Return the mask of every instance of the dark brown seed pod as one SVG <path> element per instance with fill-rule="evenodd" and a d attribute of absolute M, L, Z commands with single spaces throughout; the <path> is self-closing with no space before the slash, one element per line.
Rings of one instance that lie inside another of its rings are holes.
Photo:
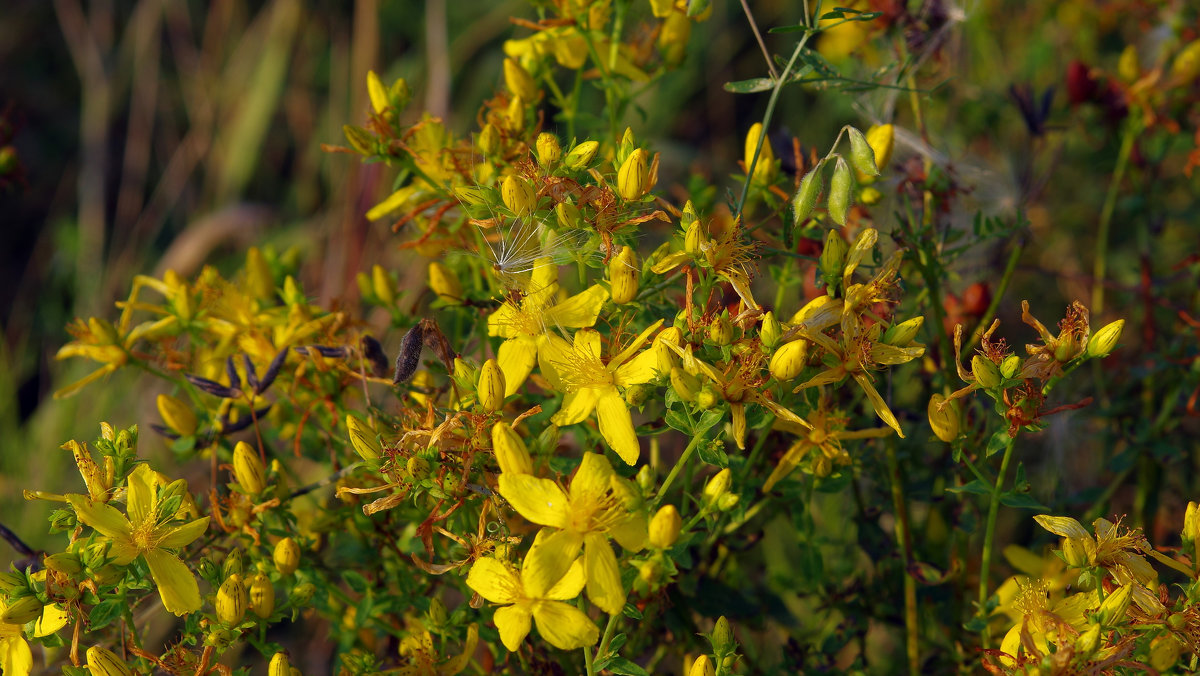
<path fill-rule="evenodd" d="M 221 398 L 233 399 L 240 396 L 240 390 L 226 386 L 211 380 L 190 374 L 185 374 L 186 379 L 200 390 Z"/>
<path fill-rule="evenodd" d="M 368 361 L 372 375 L 379 378 L 385 377 L 388 366 L 388 360 L 380 342 L 371 336 L 367 335 L 361 338 L 360 345 L 364 358 Z"/>
<path fill-rule="evenodd" d="M 421 321 L 411 328 L 403 338 L 399 354 L 396 360 L 393 383 L 397 384 L 408 381 L 414 374 L 419 363 L 423 342 L 425 321 Z"/>
<path fill-rule="evenodd" d="M 256 390 L 259 395 L 271 386 L 279 373 L 286 360 L 288 348 L 284 348 L 274 357 Z"/>
<path fill-rule="evenodd" d="M 347 350 L 343 347 L 314 345 L 310 346 L 302 346 L 294 348 L 296 352 L 302 355 L 309 355 L 311 351 L 315 352 L 324 357 L 331 358 L 345 358 L 347 355 Z"/>
<path fill-rule="evenodd" d="M 451 375 L 454 371 L 453 364 L 457 355 L 451 346 L 448 340 L 442 332 L 434 319 L 429 318 L 421 320 L 420 325 L 423 330 L 423 341 L 426 346 L 433 350 Z"/>
<path fill-rule="evenodd" d="M 247 354 L 243 354 L 243 361 L 246 378 L 247 383 L 251 389 L 257 393 L 260 393 L 259 384 L 260 386 L 256 370 L 251 359 Z"/>
<path fill-rule="evenodd" d="M 226 359 L 226 370 L 230 385 L 231 388 L 240 389 L 241 382 L 241 378 L 237 371 L 232 354 Z"/>

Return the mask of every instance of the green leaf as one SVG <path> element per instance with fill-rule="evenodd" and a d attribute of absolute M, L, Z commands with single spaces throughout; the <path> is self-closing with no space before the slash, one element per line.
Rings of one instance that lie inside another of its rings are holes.
<path fill-rule="evenodd" d="M 696 436 L 706 433 L 710 429 L 723 420 L 725 412 L 716 410 L 709 410 L 702 414 L 699 421 L 694 428 Z"/>
<path fill-rule="evenodd" d="M 604 668 L 616 674 L 628 676 L 648 676 L 648 672 L 635 663 L 627 659 L 620 657 L 614 657 L 608 661 Z"/>
<path fill-rule="evenodd" d="M 672 408 L 665 413 L 664 421 L 667 425 L 688 435 L 693 435 L 694 424 L 689 415 L 680 409 Z"/>
<path fill-rule="evenodd" d="M 998 452 L 1003 450 L 1012 442 L 1012 438 L 1008 434 L 1007 429 L 1001 429 L 992 435 L 988 442 L 985 453 L 985 458 L 989 458 Z"/>
<path fill-rule="evenodd" d="M 991 495 L 992 488 L 980 480 L 976 479 L 960 487 L 947 487 L 945 491 L 953 493 L 970 493 L 982 495 Z"/>
<path fill-rule="evenodd" d="M 796 25 L 775 27 L 768 30 L 768 33 L 775 34 L 798 32 L 802 32 L 807 30 L 806 26 L 802 24 L 798 24 Z"/>
<path fill-rule="evenodd" d="M 643 620 L 643 614 L 639 611 L 635 605 L 626 603 L 622 611 L 625 616 L 635 620 Z"/>
<path fill-rule="evenodd" d="M 1026 493 L 1022 493 L 1004 492 L 999 499 L 1001 504 L 1010 507 L 1036 510 L 1043 513 L 1049 512 L 1050 508 L 1043 505 Z"/>
<path fill-rule="evenodd" d="M 366 592 L 369 586 L 368 582 L 364 576 L 357 572 L 352 570 L 344 570 L 341 575 L 344 582 L 356 593 L 361 594 Z"/>
<path fill-rule="evenodd" d="M 111 599 L 103 601 L 94 607 L 89 614 L 89 630 L 97 630 L 106 626 L 121 616 L 122 611 L 127 605 L 120 600 L 115 600 Z"/>
<path fill-rule="evenodd" d="M 700 442 L 698 449 L 698 454 L 701 460 L 707 464 L 714 465 L 722 469 L 728 467 L 729 463 L 729 459 L 724 450 L 724 444 L 719 441 L 714 442 Z"/>
<path fill-rule="evenodd" d="M 745 80 L 725 83 L 724 88 L 726 91 L 737 94 L 745 94 L 762 92 L 771 90 L 775 85 L 775 80 L 768 78 L 752 78 Z"/>

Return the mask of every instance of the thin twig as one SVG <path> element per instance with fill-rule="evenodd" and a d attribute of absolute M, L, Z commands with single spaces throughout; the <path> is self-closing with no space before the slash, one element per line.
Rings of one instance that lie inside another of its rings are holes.
<path fill-rule="evenodd" d="M 762 52 L 770 73 L 772 79 L 777 81 L 779 77 L 772 60 L 769 52 L 748 4 L 747 0 L 741 0 L 741 4 L 756 40 Z"/>

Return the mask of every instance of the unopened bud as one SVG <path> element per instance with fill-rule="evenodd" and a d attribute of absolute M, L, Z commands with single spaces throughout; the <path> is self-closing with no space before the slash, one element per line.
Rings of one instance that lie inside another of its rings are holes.
<path fill-rule="evenodd" d="M 630 246 L 624 246 L 618 255 L 612 259 L 609 265 L 609 275 L 612 301 L 616 304 L 624 304 L 633 300 L 636 296 L 638 291 L 641 271 L 640 263 L 636 254 Z"/>
<path fill-rule="evenodd" d="M 684 248 L 687 253 L 697 256 L 703 252 L 704 246 L 707 242 L 707 238 L 700 220 L 693 220 L 687 227 L 685 231 L 684 244 Z"/>
<path fill-rule="evenodd" d="M 658 549 L 665 549 L 673 546 L 680 536 L 682 521 L 680 514 L 674 505 L 666 505 L 659 509 L 652 518 L 649 527 L 649 541 L 651 546 Z"/>
<path fill-rule="evenodd" d="M 239 441 L 235 447 L 233 457 L 234 478 L 240 487 L 253 497 L 261 493 L 265 486 L 264 469 L 257 453 L 245 441 Z"/>
<path fill-rule="evenodd" d="M 505 385 L 504 375 L 495 359 L 488 359 L 480 369 L 479 379 L 476 385 L 477 396 L 480 407 L 486 412 L 493 412 L 499 410 L 504 405 Z"/>
<path fill-rule="evenodd" d="M 535 145 L 538 162 L 544 168 L 548 168 L 558 163 L 562 156 L 562 148 L 557 138 L 554 134 L 543 132 L 537 137 Z"/>
<path fill-rule="evenodd" d="M 444 627 L 448 620 L 448 612 L 445 605 L 436 597 L 431 600 L 428 615 L 430 623 L 434 628 Z"/>
<path fill-rule="evenodd" d="M 562 202 L 555 206 L 555 214 L 558 222 L 561 227 L 569 229 L 582 226 L 582 215 L 579 209 L 574 205 L 567 202 Z"/>
<path fill-rule="evenodd" d="M 762 318 L 759 334 L 760 340 L 765 347 L 772 349 L 778 345 L 782 337 L 782 327 L 778 320 L 772 311 L 768 311 Z"/>
<path fill-rule="evenodd" d="M 1107 596 L 1101 604 L 1098 614 L 1098 622 L 1105 627 L 1112 627 L 1123 623 L 1126 619 L 1126 612 L 1130 605 L 1132 598 L 1133 582 L 1122 586 Z"/>
<path fill-rule="evenodd" d="M 600 145 L 597 141 L 585 141 L 578 144 L 568 152 L 564 160 L 564 165 L 575 172 L 586 168 L 591 164 L 597 153 Z"/>
<path fill-rule="evenodd" d="M 110 651 L 99 646 L 91 646 L 86 652 L 87 668 L 91 676 L 132 676 L 132 673 L 123 660 Z"/>
<path fill-rule="evenodd" d="M 732 477 L 730 468 L 724 468 L 708 480 L 703 490 L 704 502 L 713 506 L 722 496 L 728 493 Z"/>
<path fill-rule="evenodd" d="M 266 575 L 259 573 L 253 578 L 248 592 L 250 610 L 260 618 L 265 619 L 271 615 L 275 607 L 275 593 L 273 585 Z"/>
<path fill-rule="evenodd" d="M 492 122 L 484 125 L 476 139 L 476 144 L 478 148 L 484 155 L 489 156 L 493 155 L 499 150 L 502 139 L 499 131 Z"/>
<path fill-rule="evenodd" d="M 827 202 L 827 210 L 833 221 L 842 226 L 846 224 L 848 214 L 852 199 L 853 181 L 850 168 L 845 159 L 839 156 L 836 161 L 834 171 L 831 179 L 829 196 Z"/>
<path fill-rule="evenodd" d="M 510 173 L 501 184 L 501 195 L 504 205 L 518 216 L 528 215 L 536 206 L 536 195 L 531 185 L 524 178 Z"/>
<path fill-rule="evenodd" d="M 214 603 L 217 618 L 221 622 L 229 626 L 237 625 L 244 619 L 248 603 L 247 592 L 240 575 L 235 574 L 228 577 L 218 590 Z"/>
<path fill-rule="evenodd" d="M 757 162 L 754 166 L 753 173 L 750 179 L 752 183 L 769 184 L 774 178 L 776 168 L 775 164 L 776 160 L 771 147 L 769 139 L 764 139 L 761 148 L 758 152 Z M 763 127 L 761 123 L 755 123 L 750 128 L 745 139 L 744 150 L 744 163 L 746 171 L 750 171 L 755 152 L 758 147 L 759 139 L 762 135 Z"/>
<path fill-rule="evenodd" d="M 1195 39 L 1184 47 L 1176 56 L 1172 64 L 1171 72 L 1172 78 L 1182 85 L 1188 85 L 1200 75 L 1200 39 Z"/>
<path fill-rule="evenodd" d="M 678 12 L 668 12 L 659 34 L 658 46 L 664 62 L 669 67 L 674 67 L 682 63 L 685 57 L 692 27 L 692 23 L 684 13 Z M 664 2 L 669 5 L 674 3 Z"/>
<path fill-rule="evenodd" d="M 740 495 L 733 493 L 725 493 L 717 502 L 717 507 L 718 511 L 726 512 L 732 510 L 740 501 Z"/>
<path fill-rule="evenodd" d="M 647 151 L 639 148 L 632 151 L 621 165 L 618 171 L 617 181 L 618 193 L 624 199 L 630 201 L 637 200 L 647 193 L 651 187 L 650 182 L 649 159 Z"/>
<path fill-rule="evenodd" d="M 442 300 L 451 301 L 460 301 L 463 297 L 463 292 L 461 284 L 458 278 L 449 268 L 439 261 L 431 261 L 428 267 L 429 286 Z"/>
<path fill-rule="evenodd" d="M 798 225 L 809 217 L 816 205 L 823 183 L 822 175 L 826 161 L 821 159 L 802 179 L 793 201 L 793 214 L 794 224 Z"/>
<path fill-rule="evenodd" d="M 298 544 L 292 538 L 288 537 L 280 540 L 276 543 L 273 553 L 273 561 L 276 568 L 280 574 L 286 577 L 295 572 L 299 566 L 301 554 Z"/>
<path fill-rule="evenodd" d="M 883 333 L 882 342 L 889 345 L 901 347 L 906 347 L 912 343 L 923 324 L 924 320 L 924 316 L 918 316 L 891 326 Z"/>
<path fill-rule="evenodd" d="M 1010 355 L 1003 360 L 1000 366 L 1000 373 L 1005 378 L 1012 378 L 1016 376 L 1020 369 L 1021 365 L 1021 361 L 1020 357 L 1014 354 L 1015 355 Z"/>
<path fill-rule="evenodd" d="M 6 595 L 15 596 L 20 589 L 23 593 L 28 591 L 28 584 L 25 575 L 15 572 L 0 572 L 0 596 Z"/>
<path fill-rule="evenodd" d="M 1001 384 L 1002 380 L 1001 374 L 996 364 L 989 359 L 979 354 L 972 356 L 972 372 L 979 385 L 987 389 L 994 388 Z"/>
<path fill-rule="evenodd" d="M 46 556 L 44 560 L 45 568 L 67 575 L 76 575 L 83 571 L 83 566 L 78 555 L 71 552 L 62 552 Z"/>
<path fill-rule="evenodd" d="M 291 668 L 289 657 L 286 652 L 277 652 L 272 657 L 269 664 L 268 676 L 290 676 Z"/>
<path fill-rule="evenodd" d="M 353 414 L 349 414 L 346 418 L 346 423 L 348 430 L 351 444 L 356 453 L 364 460 L 369 461 L 377 460 L 383 452 L 375 431 L 365 422 Z"/>
<path fill-rule="evenodd" d="M 650 397 L 654 394 L 656 389 L 653 385 L 646 383 L 638 383 L 626 387 L 624 391 L 624 400 L 629 406 L 636 407 L 642 407 Z"/>
<path fill-rule="evenodd" d="M 935 393 L 931 398 L 927 407 L 927 414 L 932 430 L 937 438 L 946 443 L 951 443 L 959 436 L 961 425 L 960 408 L 957 400 L 946 401 L 945 397 L 939 393 Z"/>
<path fill-rule="evenodd" d="M 780 381 L 787 381 L 793 379 L 803 371 L 807 359 L 808 343 L 805 339 L 791 341 L 778 348 L 772 356 L 769 365 L 770 375 Z"/>
<path fill-rule="evenodd" d="M 372 289 L 375 295 L 381 302 L 384 306 L 390 306 L 394 304 L 396 296 L 395 282 L 387 271 L 381 266 L 376 264 L 372 268 L 371 275 Z"/>
<path fill-rule="evenodd" d="M 493 449 L 502 473 L 511 474 L 533 474 L 533 468 L 532 460 L 524 443 L 508 423 L 500 422 L 493 425 L 491 433 Z"/>
<path fill-rule="evenodd" d="M 874 162 L 877 169 L 881 171 L 887 168 L 892 156 L 894 145 L 894 126 L 890 124 L 871 126 L 866 133 L 866 140 L 874 154 Z"/>
<path fill-rule="evenodd" d="M 509 103 L 505 111 L 504 118 L 506 129 L 512 134 L 520 133 L 524 129 L 525 123 L 525 100 L 518 96 L 514 96 Z"/>
<path fill-rule="evenodd" d="M 1182 535 L 1182 539 L 1187 542 L 1191 542 L 1200 541 L 1200 504 L 1194 501 L 1189 501 L 1186 507 Z"/>
<path fill-rule="evenodd" d="M 849 248 L 846 242 L 837 230 L 832 229 L 827 232 L 823 248 L 819 260 L 819 267 L 826 284 L 834 285 L 842 276 L 847 254 Z"/>
<path fill-rule="evenodd" d="M 865 136 L 858 129 L 848 126 L 847 130 L 851 148 L 850 157 L 856 171 L 864 176 L 875 177 L 879 175 L 879 170 L 876 165 L 876 154 Z"/>
<path fill-rule="evenodd" d="M 372 107 L 377 114 L 382 114 L 389 104 L 387 92 L 378 76 L 373 70 L 369 70 L 367 76 L 367 88 L 369 97 Z"/>
<path fill-rule="evenodd" d="M 315 594 L 316 588 L 314 584 L 306 582 L 297 585 L 292 589 L 288 600 L 295 606 L 302 607 L 308 604 Z"/>
<path fill-rule="evenodd" d="M 11 603 L 0 612 L 0 624 L 23 625 L 41 616 L 43 612 L 44 604 L 35 596 L 23 596 Z"/>
<path fill-rule="evenodd" d="M 182 436 L 187 437 L 191 436 L 195 433 L 197 425 L 197 419 L 190 407 L 180 400 L 170 395 L 160 394 L 155 401 L 161 417 L 169 428 Z"/>
<path fill-rule="evenodd" d="M 1094 333 L 1087 342 L 1086 352 L 1088 357 L 1099 358 L 1106 357 L 1115 349 L 1123 331 L 1125 320 L 1119 319 L 1103 327 Z"/>
<path fill-rule="evenodd" d="M 1085 568 L 1090 565 L 1089 538 L 1073 538 L 1064 538 L 1062 545 L 1062 552 L 1065 560 L 1070 567 L 1079 568 Z"/>
<path fill-rule="evenodd" d="M 644 494 L 649 494 L 651 490 L 655 487 L 657 480 L 656 474 L 654 470 L 650 465 L 647 464 L 640 467 L 635 477 L 636 482 L 638 486 Z"/>
<path fill-rule="evenodd" d="M 717 345 L 723 346 L 731 343 L 733 336 L 733 327 L 727 310 L 723 310 L 709 326 L 708 333 L 708 337 L 711 342 Z"/>
<path fill-rule="evenodd" d="M 535 101 L 539 93 L 536 83 L 527 70 L 521 66 L 519 62 L 511 58 L 506 58 L 503 65 L 505 84 L 508 91 L 526 101 Z"/>
<path fill-rule="evenodd" d="M 715 655 L 719 658 L 731 655 L 736 648 L 736 644 L 730 624 L 726 617 L 722 615 L 718 619 L 710 636 Z"/>
<path fill-rule="evenodd" d="M 343 125 L 343 130 L 344 134 L 354 150 L 364 155 L 373 155 L 375 152 L 375 141 L 370 133 L 360 127 L 352 125 Z"/>
<path fill-rule="evenodd" d="M 702 410 L 709 410 L 720 402 L 721 398 L 713 389 L 710 384 L 705 384 L 696 395 L 696 404 Z"/>
<path fill-rule="evenodd" d="M 1183 652 L 1185 646 L 1172 634 L 1168 633 L 1158 636 L 1150 642 L 1150 666 L 1160 673 L 1166 673 L 1176 664 Z"/>
<path fill-rule="evenodd" d="M 1086 658 L 1091 656 L 1098 649 L 1101 632 L 1101 628 L 1099 624 L 1091 624 L 1088 629 L 1078 635 L 1075 641 L 1075 653 Z"/>
<path fill-rule="evenodd" d="M 700 655 L 693 663 L 689 671 L 688 676 L 715 676 L 715 668 L 711 660 L 708 655 Z"/>

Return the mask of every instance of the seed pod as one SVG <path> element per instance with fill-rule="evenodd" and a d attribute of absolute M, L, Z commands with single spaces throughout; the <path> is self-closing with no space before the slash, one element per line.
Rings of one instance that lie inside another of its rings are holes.
<path fill-rule="evenodd" d="M 640 383 L 638 384 L 633 384 L 625 388 L 624 393 L 624 400 L 629 406 L 641 408 L 654 393 L 656 388 L 652 385 L 647 383 Z"/>
<path fill-rule="evenodd" d="M 369 425 L 353 414 L 349 414 L 346 419 L 346 423 L 351 444 L 356 453 L 364 460 L 370 462 L 378 459 L 383 452 L 375 432 Z"/>
<path fill-rule="evenodd" d="M 526 69 L 521 66 L 519 62 L 511 58 L 506 58 L 503 64 L 504 76 L 506 87 L 509 92 L 526 101 L 533 101 L 537 98 L 539 91 L 535 81 Z"/>
<path fill-rule="evenodd" d="M 483 410 L 490 413 L 498 410 L 503 406 L 506 386 L 504 375 L 495 359 L 488 359 L 480 369 L 479 378 L 476 387 L 478 402 Z"/>
<path fill-rule="evenodd" d="M 585 141 L 578 144 L 568 152 L 564 159 L 564 163 L 570 170 L 577 171 L 587 168 L 595 157 L 599 148 L 599 143 L 596 141 Z"/>
<path fill-rule="evenodd" d="M 522 177 L 510 174 L 503 181 L 501 187 L 501 196 L 503 204 L 519 217 L 528 215 L 536 206 L 536 195 L 530 183 Z"/>
<path fill-rule="evenodd" d="M 259 573 L 253 578 L 248 592 L 250 610 L 261 619 L 266 619 L 272 614 L 275 607 L 275 593 L 273 585 L 266 575 Z"/>
<path fill-rule="evenodd" d="M 1000 371 L 996 364 L 989 359 L 980 354 L 977 354 L 972 357 L 972 372 L 980 386 L 989 389 L 994 388 L 1001 384 L 1002 378 Z"/>
<path fill-rule="evenodd" d="M 228 577 L 218 590 L 214 602 L 217 619 L 227 626 L 233 626 L 238 624 L 244 619 L 248 601 L 246 588 L 240 575 L 235 574 Z"/>
<path fill-rule="evenodd" d="M 286 577 L 290 575 L 296 571 L 299 565 L 301 554 L 298 544 L 292 538 L 288 537 L 280 540 L 276 543 L 273 553 L 273 561 L 280 574 Z"/>
<path fill-rule="evenodd" d="M 1021 366 L 1021 359 L 1016 354 L 1007 356 L 1002 362 L 1000 368 L 1001 375 L 1005 378 L 1012 378 L 1016 376 Z"/>
<path fill-rule="evenodd" d="M 169 428 L 184 437 L 192 436 L 196 432 L 197 422 L 196 417 L 189 406 L 175 397 L 165 394 L 160 394 L 155 401 L 160 415 Z"/>
<path fill-rule="evenodd" d="M 639 199 L 650 190 L 650 173 L 648 163 L 648 152 L 641 148 L 633 150 L 620 166 L 617 179 L 618 194 L 624 199 L 630 201 Z"/>
<path fill-rule="evenodd" d="M 876 165 L 875 152 L 870 145 L 866 137 L 858 129 L 848 126 L 847 131 L 851 146 L 851 152 L 850 157 L 856 171 L 862 174 L 873 177 L 878 176 L 879 171 Z"/>
<path fill-rule="evenodd" d="M 815 207 L 823 184 L 822 175 L 826 160 L 822 160 L 803 177 L 793 201 L 793 222 L 797 225 L 807 219 Z"/>
<path fill-rule="evenodd" d="M 290 676 L 292 668 L 287 653 L 283 652 L 277 652 L 272 657 L 269 664 L 268 676 Z"/>
<path fill-rule="evenodd" d="M 554 134 L 543 132 L 537 138 L 535 144 L 538 162 L 544 168 L 549 168 L 558 162 L 562 156 L 562 148 L 557 138 Z"/>
<path fill-rule="evenodd" d="M 415 372 L 419 364 L 423 340 L 424 329 L 422 323 L 417 323 L 405 335 L 402 341 L 400 351 L 396 360 L 393 384 L 397 384 L 408 381 Z"/>
<path fill-rule="evenodd" d="M 373 376 L 379 378 L 385 377 L 388 365 L 388 360 L 379 341 L 370 335 L 364 335 L 360 340 L 360 349 L 365 359 L 370 366 L 370 371 Z"/>
<path fill-rule="evenodd" d="M 960 409 L 957 400 L 951 400 L 947 404 L 945 397 L 939 393 L 935 393 L 931 398 L 927 407 L 927 416 L 933 432 L 937 438 L 946 443 L 951 443 L 958 437 L 961 427 Z"/>
<path fill-rule="evenodd" d="M 830 190 L 827 205 L 828 213 L 833 220 L 840 225 L 845 226 L 852 199 L 852 177 L 849 165 L 840 155 L 836 162 L 830 185 Z"/>
<path fill-rule="evenodd" d="M 241 487 L 251 496 L 256 496 L 260 494 L 265 486 L 264 468 L 257 453 L 245 441 L 239 441 L 235 447 L 233 455 L 234 478 Z"/>
<path fill-rule="evenodd" d="M 14 625 L 22 625 L 42 615 L 44 604 L 35 596 L 23 596 L 7 606 L 0 615 L 0 623 Z"/>
<path fill-rule="evenodd" d="M 132 676 L 132 672 L 119 657 L 110 651 L 99 646 L 91 646 L 86 652 L 87 667 L 91 676 Z"/>
<path fill-rule="evenodd" d="M 649 525 L 649 541 L 652 548 L 665 549 L 673 546 L 680 536 L 682 521 L 680 514 L 674 505 L 665 505 L 656 512 Z"/>
<path fill-rule="evenodd" d="M 636 296 L 638 290 L 641 270 L 637 255 L 630 246 L 624 246 L 618 256 L 614 257 L 609 265 L 609 275 L 612 301 L 616 304 L 624 304 L 633 300 Z"/>
<path fill-rule="evenodd" d="M 1086 350 L 1087 356 L 1093 358 L 1102 358 L 1108 356 L 1116 347 L 1122 333 L 1125 320 L 1120 319 L 1104 326 L 1091 336 L 1087 343 Z"/>
<path fill-rule="evenodd" d="M 500 422 L 492 426 L 491 435 L 493 450 L 502 473 L 511 474 L 533 474 L 532 460 L 524 443 L 508 423 Z"/>
<path fill-rule="evenodd" d="M 787 381 L 796 378 L 803 370 L 807 361 L 808 342 L 802 339 L 789 341 L 774 352 L 769 363 L 769 373 L 779 381 Z"/>

